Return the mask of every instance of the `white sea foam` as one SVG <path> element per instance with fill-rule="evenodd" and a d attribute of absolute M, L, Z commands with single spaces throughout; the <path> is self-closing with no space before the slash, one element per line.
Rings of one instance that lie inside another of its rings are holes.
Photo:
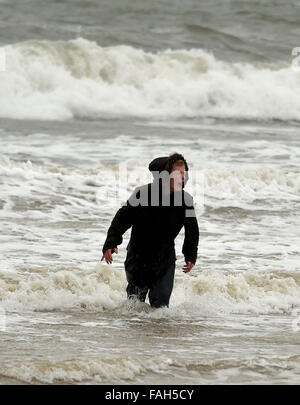
<path fill-rule="evenodd" d="M 181 296 L 183 306 L 186 308 L 187 312 L 192 311 L 196 308 L 206 314 L 213 313 L 269 313 L 290 312 L 292 307 L 300 305 L 300 279 L 299 274 L 295 273 L 285 274 L 279 274 L 275 271 L 263 272 L 250 271 L 234 273 L 232 272 L 212 270 L 202 270 L 197 276 L 191 277 L 187 280 L 181 280 L 177 286 L 177 300 L 179 303 Z"/>
<path fill-rule="evenodd" d="M 131 381 L 136 381 L 142 376 L 148 373 L 164 373 L 172 363 L 172 360 L 166 357 L 143 358 L 126 356 L 128 357 L 78 359 L 76 358 L 67 360 L 57 361 L 46 361 L 26 363 L 12 363 L 0 365 L 0 373 L 5 376 L 15 378 L 30 383 L 44 383 L 48 384 L 67 383 L 85 382 L 90 383 L 91 381 L 99 383 L 105 382 L 109 384 L 119 382 L 127 383 Z"/>
<path fill-rule="evenodd" d="M 99 204 L 105 208 L 105 204 L 113 208 L 118 208 L 123 201 L 128 198 L 134 188 L 152 180 L 149 172 L 142 166 L 124 166 L 100 167 L 92 169 L 68 168 L 53 166 L 42 166 L 28 162 L 16 162 L 5 156 L 0 157 L 0 176 L 6 179 L 2 187 L 2 198 L 6 197 L 6 203 L 0 213 L 1 217 L 12 211 L 13 206 L 9 201 L 11 196 L 23 198 L 26 205 L 26 198 L 31 198 L 34 190 L 36 198 L 45 199 L 47 195 L 53 195 L 53 199 L 64 202 L 68 200 L 68 209 L 64 214 L 56 207 L 58 218 L 62 215 L 72 215 L 71 206 L 77 211 L 99 209 Z M 217 206 L 234 205 L 256 210 L 255 204 L 251 204 L 257 199 L 282 199 L 294 201 L 299 201 L 300 183 L 300 174 L 296 171 L 283 171 L 271 165 L 244 165 L 240 167 L 228 165 L 220 165 L 216 164 L 194 165 L 187 188 L 195 198 L 199 197 L 200 202 L 207 202 L 208 197 L 219 200 Z M 112 197 L 115 191 L 117 198 Z"/>
<path fill-rule="evenodd" d="M 101 190 L 105 183 L 101 167 L 90 169 L 41 165 L 29 162 L 17 162 L 4 156 L 0 160 L 0 174 L 4 181 L 1 187 L 1 198 L 3 207 L 0 211 L 3 227 L 7 232 L 3 251 L 12 253 L 11 265 L 3 260 L 1 272 L 6 277 L 0 280 L 0 297 L 3 308 L 7 311 L 85 309 L 100 311 L 112 310 L 145 312 L 145 316 L 160 316 L 160 310 L 155 312 L 140 308 L 127 306 L 125 289 L 126 283 L 124 271 L 118 268 L 101 265 L 89 270 L 73 267 L 73 263 L 85 263 L 92 254 L 92 231 L 83 227 L 74 237 L 73 224 L 70 233 L 63 221 L 75 220 L 77 227 L 83 218 L 99 222 L 99 211 L 102 219 L 106 211 L 103 202 L 96 198 L 97 189 Z M 192 277 L 177 277 L 170 310 L 166 312 L 167 316 L 198 316 L 205 313 L 234 312 L 250 312 L 265 313 L 287 311 L 300 305 L 299 275 L 294 271 L 297 267 L 297 235 L 294 229 L 298 219 L 293 217 L 286 221 L 284 230 L 279 216 L 271 215 L 273 210 L 282 209 L 282 200 L 286 211 L 299 198 L 299 172 L 285 172 L 271 166 L 244 166 L 239 170 L 235 167 L 215 165 L 202 165 L 194 168 L 204 173 L 206 202 L 214 209 L 221 210 L 225 207 L 238 207 L 249 210 L 261 209 L 256 200 L 264 201 L 264 210 L 268 211 L 268 216 L 260 215 L 260 227 L 245 218 L 242 224 L 220 223 L 208 220 L 201 222 L 201 231 L 213 236 L 201 236 L 200 254 L 217 263 L 221 258 L 228 260 L 228 264 L 220 263 L 220 267 L 209 264 L 210 269 L 202 269 L 203 264 L 199 261 L 201 271 L 194 270 Z M 107 231 L 100 222 L 95 248 L 100 251 L 98 234 Z M 53 262 L 48 253 L 58 254 L 60 262 Z M 257 254 L 263 263 L 256 269 Z M 50 224 L 62 221 L 62 229 Z M 90 241 L 89 251 L 85 249 L 86 240 Z M 236 271 L 241 263 L 245 272 Z M 27 220 L 33 220 L 28 231 Z M 24 259 L 29 267 L 22 272 L 25 267 Z M 34 268 L 44 267 L 36 273 Z M 95 252 L 92 260 L 100 255 Z M 270 196 L 273 204 L 267 204 Z M 138 168 L 141 174 L 146 169 Z M 285 269 L 286 273 L 277 273 Z M 114 173 L 118 168 L 112 167 Z M 9 269 L 9 279 L 6 273 Z"/>
<path fill-rule="evenodd" d="M 209 270 L 195 271 L 193 275 L 183 277 L 177 274 L 170 309 L 162 309 L 150 312 L 148 305 L 137 306 L 126 302 L 126 281 L 124 271 L 111 266 L 101 264 L 89 271 L 82 271 L 78 269 L 64 269 L 53 272 L 45 270 L 38 273 L 25 273 L 21 278 L 16 277 L 0 281 L 0 297 L 3 309 L 8 311 L 57 310 L 81 310 L 86 309 L 98 311 L 108 311 L 115 310 L 128 313 L 143 313 L 147 317 L 159 317 L 163 316 L 180 317 L 185 316 L 197 317 L 212 314 L 217 315 L 221 313 L 271 313 L 290 312 L 293 307 L 300 306 L 300 278 L 298 273 L 290 273 L 282 274 L 272 271 L 262 273 L 253 271 L 235 273 L 226 271 Z"/>
<path fill-rule="evenodd" d="M 268 200 L 268 198 L 281 199 L 279 198 L 288 199 L 299 200 L 300 184 L 300 174 L 297 172 L 285 172 L 270 165 L 246 166 L 241 167 L 227 166 L 228 167 L 211 165 L 198 170 L 203 174 L 205 193 L 207 195 L 219 199 L 218 206 L 223 206 L 231 200 L 235 206 L 245 202 L 250 203 L 246 209 L 255 209 L 255 205 L 250 204 L 257 198 Z M 272 211 L 272 206 L 268 208 Z"/>
<path fill-rule="evenodd" d="M 53 119 L 64 120 L 76 117 L 132 116 L 165 118 L 209 116 L 218 117 L 294 120 L 300 120 L 299 78 L 300 72 L 295 72 L 288 64 L 238 63 L 230 63 L 219 60 L 210 53 L 201 49 L 164 51 L 152 53 L 126 46 L 102 47 L 96 43 L 81 38 L 70 41 L 28 41 L 5 46 L 6 62 L 6 72 L 0 72 L 0 117 L 23 119 Z"/>
<path fill-rule="evenodd" d="M 231 357 L 210 359 L 208 355 L 199 357 L 175 359 L 162 355 L 147 357 L 131 356 L 99 358 L 74 358 L 63 360 L 51 360 L 1 363 L 0 372 L 2 376 L 13 378 L 22 382 L 42 384 L 62 384 L 79 383 L 83 384 L 98 383 L 114 384 L 118 383 L 143 382 L 145 378 L 154 374 L 159 375 L 161 379 L 170 376 L 174 379 L 174 373 L 182 372 L 187 374 L 196 381 L 200 380 L 207 383 L 230 383 L 232 378 L 234 382 L 238 374 L 241 379 L 248 374 L 256 377 L 263 381 L 268 382 L 270 370 L 275 370 L 278 378 L 288 379 L 291 384 L 291 377 L 287 372 L 290 368 L 296 370 L 296 376 L 299 369 L 299 355 L 292 355 L 267 357 L 261 356 L 243 356 L 238 359 Z M 295 375 L 292 380 L 297 382 Z"/>
<path fill-rule="evenodd" d="M 91 308 L 101 310 L 110 310 L 115 308 L 124 301 L 123 291 L 125 287 L 125 281 L 124 274 L 114 268 L 108 268 L 108 266 L 100 266 L 93 272 L 82 272 L 75 269 L 69 270 L 59 270 L 52 272 L 46 269 L 42 272 L 29 274 L 20 280 L 14 280 L 10 281 L 0 280 L 0 295 L 3 307 L 9 310 L 17 310 L 22 311 L 39 310 L 70 309 Z"/>

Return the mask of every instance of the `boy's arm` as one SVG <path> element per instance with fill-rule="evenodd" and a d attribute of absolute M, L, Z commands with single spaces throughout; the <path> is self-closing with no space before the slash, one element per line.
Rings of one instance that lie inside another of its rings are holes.
<path fill-rule="evenodd" d="M 185 258 L 186 263 L 190 262 L 194 265 L 196 263 L 197 257 L 199 238 L 199 231 L 198 222 L 196 216 L 195 210 L 193 205 L 190 205 L 186 210 L 184 225 L 185 231 L 184 244 L 183 242 L 182 252 Z"/>
<path fill-rule="evenodd" d="M 109 249 L 117 248 L 118 245 L 122 243 L 123 239 L 123 235 L 133 224 L 135 220 L 136 211 L 136 207 L 131 204 L 130 202 L 132 198 L 136 197 L 136 189 L 132 196 L 126 201 L 125 205 L 120 208 L 115 215 L 108 230 L 106 239 L 103 246 L 103 254 Z"/>

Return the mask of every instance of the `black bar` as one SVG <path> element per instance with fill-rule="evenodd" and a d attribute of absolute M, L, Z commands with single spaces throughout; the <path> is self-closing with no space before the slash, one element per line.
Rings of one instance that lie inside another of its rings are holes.
<path fill-rule="evenodd" d="M 61 399 L 64 397 L 69 400 L 73 397 L 76 400 L 82 400 L 93 399 L 93 403 L 99 403 L 100 400 L 109 401 L 125 401 L 129 403 L 140 403 L 144 401 L 178 400 L 203 402 L 207 403 L 215 400 L 230 401 L 230 404 L 245 401 L 256 401 L 262 399 L 262 396 L 269 400 L 273 399 L 286 401 L 288 396 L 300 394 L 300 386 L 296 385 L 251 385 L 247 386 L 241 385 L 141 385 L 2 385 L 0 388 L 0 395 L 8 394 L 10 401 L 16 396 L 40 401 Z"/>

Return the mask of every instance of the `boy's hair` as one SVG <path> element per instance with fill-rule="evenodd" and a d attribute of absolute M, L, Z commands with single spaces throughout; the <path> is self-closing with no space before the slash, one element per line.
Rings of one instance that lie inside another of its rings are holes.
<path fill-rule="evenodd" d="M 189 170 L 188 167 L 187 163 L 183 155 L 176 153 L 174 153 L 168 157 L 165 168 L 170 174 L 172 170 L 174 164 L 179 166 L 184 165 L 185 165 L 185 170 L 187 171 Z"/>

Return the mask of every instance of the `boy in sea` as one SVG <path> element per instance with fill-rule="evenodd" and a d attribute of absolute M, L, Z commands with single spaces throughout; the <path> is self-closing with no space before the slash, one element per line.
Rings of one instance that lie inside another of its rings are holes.
<path fill-rule="evenodd" d="M 124 206 L 118 210 L 109 227 L 103 249 L 103 255 L 101 260 L 105 260 L 109 264 L 113 262 L 112 253 L 118 253 L 118 245 L 122 243 L 122 236 L 131 226 L 132 229 L 125 262 L 125 271 L 128 284 L 126 291 L 129 299 L 134 298 L 144 302 L 148 293 L 150 305 L 156 308 L 166 306 L 168 307 L 173 288 L 176 258 L 175 249 L 175 239 L 180 231 L 184 226 L 185 234 L 182 250 L 186 263 L 182 270 L 186 273 L 191 271 L 196 262 L 199 237 L 199 230 L 193 203 L 193 197 L 183 189 L 188 179 L 188 164 L 181 154 L 175 153 L 167 157 L 160 157 L 155 159 L 148 165 L 153 177 L 153 182 L 136 188 Z"/>

